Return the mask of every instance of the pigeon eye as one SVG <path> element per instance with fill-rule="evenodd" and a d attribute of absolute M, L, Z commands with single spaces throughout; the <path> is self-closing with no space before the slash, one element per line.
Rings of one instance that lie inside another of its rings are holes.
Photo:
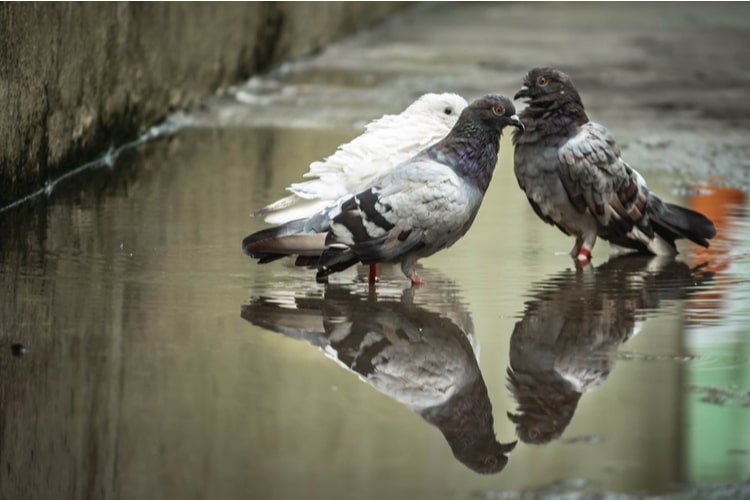
<path fill-rule="evenodd" d="M 452 113 L 452 109 L 450 107 L 446 107 L 444 110 L 444 113 L 447 115 L 451 115 Z"/>
<path fill-rule="evenodd" d="M 494 456 L 487 456 L 484 461 L 485 465 L 492 466 L 496 465 L 497 463 L 497 458 Z"/>
<path fill-rule="evenodd" d="M 537 80 L 537 84 L 542 87 L 547 85 L 548 81 L 548 79 L 544 76 L 539 76 Z"/>
<path fill-rule="evenodd" d="M 499 105 L 497 105 L 493 107 L 493 112 L 497 115 L 503 115 L 505 111 L 504 107 Z"/>

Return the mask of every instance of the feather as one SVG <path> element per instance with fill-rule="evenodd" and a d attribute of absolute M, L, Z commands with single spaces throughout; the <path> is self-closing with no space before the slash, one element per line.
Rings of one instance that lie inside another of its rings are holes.
<path fill-rule="evenodd" d="M 369 123 L 362 134 L 351 141 L 338 147 L 334 153 L 323 160 L 312 163 L 303 177 L 311 180 L 292 184 L 288 189 L 292 194 L 256 211 L 255 216 L 264 216 L 267 223 L 280 224 L 297 219 L 310 217 L 342 197 L 367 187 L 373 179 L 396 165 L 409 159 L 423 149 L 440 140 L 447 134 L 467 105 L 466 100 L 455 94 L 447 93 L 439 94 L 429 93 L 422 96 L 398 115 L 386 115 Z"/>

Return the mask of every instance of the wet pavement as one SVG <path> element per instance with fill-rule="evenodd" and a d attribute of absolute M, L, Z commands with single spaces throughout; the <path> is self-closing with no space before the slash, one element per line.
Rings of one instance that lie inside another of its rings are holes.
<path fill-rule="evenodd" d="M 342 498 L 740 498 L 750 496 L 750 231 L 747 194 L 750 183 L 750 60 L 750 7 L 743 4 L 471 4 L 421 4 L 386 23 L 176 115 L 146 138 L 55 184 L 41 196 L 0 212 L 0 276 L 6 285 L 0 297 L 0 499 L 73 498 Z M 514 182 L 510 138 L 503 138 L 498 169 L 473 228 L 457 245 L 421 262 L 425 287 L 413 291 L 399 271 L 385 272 L 375 290 L 368 288 L 363 268 L 336 275 L 328 286 L 315 284 L 313 274 L 282 261 L 260 267 L 240 253 L 241 238 L 266 225 L 249 214 L 280 196 L 310 165 L 359 133 L 368 119 L 398 111 L 426 91 L 454 91 L 472 99 L 489 92 L 515 93 L 526 70 L 552 64 L 573 76 L 591 117 L 607 125 L 623 147 L 625 157 L 664 199 L 700 210 L 715 220 L 719 233 L 709 250 L 683 244 L 677 260 L 619 257 L 602 241 L 595 248 L 593 266 L 578 270 L 566 254 L 573 242 L 537 219 Z"/>

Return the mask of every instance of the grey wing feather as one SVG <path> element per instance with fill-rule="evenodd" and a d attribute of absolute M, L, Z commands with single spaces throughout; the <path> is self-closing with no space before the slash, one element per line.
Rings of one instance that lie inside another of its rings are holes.
<path fill-rule="evenodd" d="M 618 219 L 627 218 L 631 225 L 639 219 L 648 194 L 645 185 L 639 185 L 640 178 L 620 157 L 620 151 L 612 135 L 601 125 L 590 122 L 580 128 L 578 133 L 563 144 L 558 150 L 559 170 L 560 178 L 573 205 L 581 212 L 587 210 L 598 219 L 601 225 L 608 226 L 613 218 Z M 634 209 L 640 198 L 640 209 Z"/>
<path fill-rule="evenodd" d="M 433 251 L 450 245 L 465 232 L 464 226 L 472 219 L 475 212 L 473 194 L 467 194 L 465 183 L 449 167 L 422 159 L 404 165 L 375 180 L 371 188 L 356 195 L 342 206 L 342 214 L 336 217 L 331 226 L 331 243 L 339 242 L 351 246 L 364 263 L 379 261 L 396 261 L 406 254 L 427 247 L 435 247 Z"/>

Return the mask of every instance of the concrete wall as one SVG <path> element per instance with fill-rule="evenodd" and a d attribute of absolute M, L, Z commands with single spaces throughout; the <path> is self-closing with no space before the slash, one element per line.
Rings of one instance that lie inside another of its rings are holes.
<path fill-rule="evenodd" d="M 283 60 L 309 53 L 333 40 L 383 18 L 404 4 L 394 3 L 325 2 L 321 3 L 290 2 L 212 3 L 6 3 L 0 4 L 0 207 L 40 188 L 45 181 L 102 154 L 110 147 L 132 138 L 173 110 L 264 70 Z"/>

